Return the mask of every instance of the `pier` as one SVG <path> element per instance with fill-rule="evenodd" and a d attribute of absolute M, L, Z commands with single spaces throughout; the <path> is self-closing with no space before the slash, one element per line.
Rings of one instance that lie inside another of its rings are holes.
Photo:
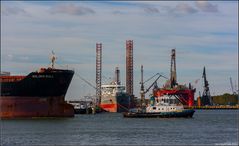
<path fill-rule="evenodd" d="M 186 109 L 196 109 L 211 110 L 219 110 L 223 109 L 227 110 L 228 109 L 229 110 L 234 109 L 235 110 L 239 109 L 239 105 L 229 106 L 231 105 L 219 105 L 217 106 L 194 106 L 188 107 L 190 106 L 185 106 Z"/>

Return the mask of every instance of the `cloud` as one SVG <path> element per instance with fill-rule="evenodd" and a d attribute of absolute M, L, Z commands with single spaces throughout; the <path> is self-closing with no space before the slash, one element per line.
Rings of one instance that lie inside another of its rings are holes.
<path fill-rule="evenodd" d="M 124 12 L 117 10 L 116 10 L 112 12 L 114 15 L 119 15 L 126 14 Z"/>
<path fill-rule="evenodd" d="M 196 1 L 196 7 L 200 9 L 201 11 L 206 12 L 218 12 L 218 8 L 217 5 L 214 5 L 206 1 Z"/>
<path fill-rule="evenodd" d="M 224 81 L 224 77 L 232 76 L 232 78 L 238 79 L 238 62 L 237 48 L 238 40 L 237 13 L 238 7 L 233 3 L 216 3 L 220 9 L 221 15 L 201 15 L 202 10 L 195 6 L 195 2 L 161 2 L 131 2 L 128 7 L 126 2 L 123 4 L 108 4 L 97 2 L 70 2 L 73 4 L 65 3 L 49 3 L 47 2 L 43 5 L 33 2 L 29 2 L 9 3 L 8 7 L 16 7 L 21 8 L 34 17 L 19 17 L 19 15 L 13 15 L 2 19 L 1 45 L 2 49 L 2 70 L 18 73 L 27 73 L 38 67 L 45 66 L 49 63 L 49 54 L 53 48 L 58 58 L 57 62 L 59 65 L 66 64 L 70 65 L 79 70 L 80 75 L 94 83 L 95 69 L 95 42 L 103 42 L 103 64 L 102 75 L 109 77 L 113 74 L 115 66 L 119 66 L 121 70 L 121 81 L 125 84 L 125 39 L 134 39 L 134 50 L 135 94 L 139 94 L 140 66 L 142 63 L 145 67 L 145 79 L 157 72 L 164 72 L 168 77 L 170 64 L 170 49 L 176 47 L 177 51 L 177 69 L 180 83 L 196 80 L 201 74 L 203 66 L 207 66 L 209 79 L 211 79 L 210 85 L 222 92 L 226 90 L 217 86 L 220 85 L 227 85 L 228 80 Z M 76 78 L 71 82 L 73 83 L 69 89 L 68 97 L 78 97 L 88 93 L 91 88 L 80 80 Z M 79 14 L 75 11 L 81 7 L 93 9 L 93 13 L 85 12 Z M 68 16 L 69 17 L 62 17 L 61 13 Z M 186 17 L 170 17 L 178 15 Z M 216 73 L 217 79 L 213 78 Z M 76 19 L 75 16 L 82 15 Z M 56 14 L 49 15 L 51 12 Z M 222 80 L 218 80 L 219 76 Z"/>
<path fill-rule="evenodd" d="M 4 16 L 15 15 L 26 15 L 27 14 L 25 10 L 17 7 L 2 6 L 1 7 L 1 14 L 6 15 Z"/>
<path fill-rule="evenodd" d="M 50 10 L 52 14 L 61 13 L 71 15 L 82 15 L 89 14 L 93 14 L 96 12 L 92 9 L 87 7 L 80 6 L 73 4 L 67 4 L 63 5 L 63 4 L 61 5 L 57 5 L 51 8 L 51 10 Z"/>
<path fill-rule="evenodd" d="M 157 8 L 153 7 L 146 6 L 148 7 L 144 7 L 144 11 L 149 14 L 158 13 L 160 12 Z"/>
<path fill-rule="evenodd" d="M 197 10 L 191 6 L 185 3 L 180 3 L 178 4 L 177 4 L 175 8 L 173 10 L 174 13 L 179 14 L 192 14 L 197 12 Z"/>

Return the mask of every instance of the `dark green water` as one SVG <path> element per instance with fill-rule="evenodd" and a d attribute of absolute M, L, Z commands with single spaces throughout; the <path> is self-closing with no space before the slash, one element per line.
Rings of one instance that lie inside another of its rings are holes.
<path fill-rule="evenodd" d="M 156 118 L 146 119 L 131 119 L 123 118 L 121 113 L 109 113 L 93 115 L 77 115 L 73 118 L 60 119 L 62 118 L 35 119 L 1 120 L 1 145 L 7 145 L 11 146 L 16 145 L 238 145 L 238 126 L 239 120 L 238 118 L 239 110 L 197 110 L 192 118 L 187 119 L 183 118 L 163 119 Z"/>

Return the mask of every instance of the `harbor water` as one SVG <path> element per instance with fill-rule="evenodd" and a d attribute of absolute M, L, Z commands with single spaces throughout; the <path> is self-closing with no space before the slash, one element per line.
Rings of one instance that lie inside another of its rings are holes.
<path fill-rule="evenodd" d="M 104 145 L 238 145 L 238 110 L 197 110 L 192 118 L 167 118 L 163 119 L 157 118 L 147 118 L 141 119 L 125 118 L 119 113 L 105 113 L 93 115 L 77 115 L 73 118 L 47 118 L 25 119 L 5 120 L 1 120 L 1 145 L 5 146 L 24 145 Z"/>

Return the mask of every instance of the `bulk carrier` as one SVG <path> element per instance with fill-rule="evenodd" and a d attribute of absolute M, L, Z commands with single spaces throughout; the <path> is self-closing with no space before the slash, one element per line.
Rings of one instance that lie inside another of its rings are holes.
<path fill-rule="evenodd" d="M 52 61 L 52 66 L 48 68 L 42 68 L 35 72 L 32 72 L 26 76 L 11 76 L 9 72 L 9 74 L 1 74 L 0 78 L 1 92 L 0 90 L 1 95 L 0 100 L 0 118 L 14 118 L 37 117 L 74 117 L 74 109 L 72 105 L 66 103 L 65 98 L 66 93 L 71 81 L 74 74 L 74 70 L 54 69 L 54 62 L 56 58 L 53 55 Z"/>

